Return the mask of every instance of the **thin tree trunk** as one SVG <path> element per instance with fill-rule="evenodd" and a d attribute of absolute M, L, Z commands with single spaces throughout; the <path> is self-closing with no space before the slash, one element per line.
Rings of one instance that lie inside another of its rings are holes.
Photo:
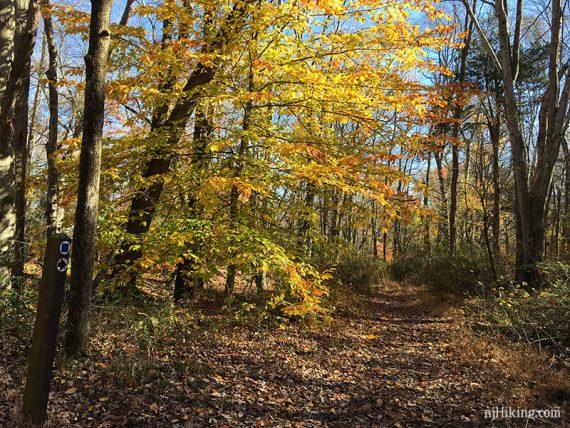
<path fill-rule="evenodd" d="M 54 35 L 52 19 L 51 15 L 44 14 L 44 29 L 47 43 L 48 53 L 48 67 L 46 71 L 46 76 L 48 80 L 48 90 L 49 94 L 48 98 L 49 112 L 48 135 L 46 146 L 47 170 L 47 191 L 46 212 L 47 236 L 59 231 L 60 225 L 60 219 L 58 202 L 59 188 L 59 183 L 57 166 L 54 158 L 54 154 L 58 148 L 59 98 L 57 88 L 58 77 L 57 74 L 57 61 L 58 53 Z M 49 7 L 49 0 L 45 0 L 45 5 Z"/>
<path fill-rule="evenodd" d="M 426 172 L 425 187 L 423 201 L 424 208 L 428 210 L 429 202 L 429 187 L 430 183 L 431 161 L 431 153 L 428 153 Z M 424 252 L 429 255 L 431 251 L 430 234 L 430 219 L 426 218 L 424 221 Z"/>
<path fill-rule="evenodd" d="M 26 188 L 27 170 L 29 150 L 28 143 L 28 105 L 30 81 L 30 77 L 28 74 L 19 94 L 15 114 L 14 137 L 14 165 L 15 211 L 16 219 L 15 223 L 14 240 L 14 253 L 12 269 L 12 274 L 15 281 L 14 285 L 19 285 L 24 272 L 24 267 L 27 249 L 25 232 L 26 216 Z"/>
<path fill-rule="evenodd" d="M 42 93 L 42 87 L 38 82 L 34 96 L 33 104 L 30 116 L 30 121 L 28 129 L 28 144 L 30 153 L 33 148 L 34 141 L 37 135 L 36 125 L 38 120 L 38 115 L 40 110 L 40 106 Z M 38 79 L 41 75 L 41 72 L 45 69 L 46 46 L 46 42 L 44 37 L 42 45 L 42 48 L 38 70 Z M 30 163 L 32 157 L 28 156 L 28 162 L 27 169 L 30 170 Z"/>
<path fill-rule="evenodd" d="M 434 153 L 437 169 L 439 183 L 440 199 L 441 200 L 440 205 L 441 219 L 438 225 L 438 241 L 447 240 L 449 239 L 448 232 L 449 230 L 447 221 L 449 217 L 448 218 L 447 198 L 445 184 L 445 180 L 443 174 L 443 168 L 442 161 L 443 153 Z"/>
<path fill-rule="evenodd" d="M 372 240 L 373 250 L 373 254 L 374 258 L 378 258 L 378 241 L 377 218 L 377 212 L 376 205 L 374 201 L 372 201 L 372 209 L 371 226 Z"/>
<path fill-rule="evenodd" d="M 72 260 L 71 284 L 68 308 L 68 319 L 65 349 L 68 356 L 87 353 L 90 330 L 90 315 L 95 253 L 95 249 L 99 196 L 102 139 L 105 110 L 105 90 L 107 65 L 110 40 L 110 15 L 112 0 L 91 0 L 91 14 L 88 52 L 85 58 L 86 69 L 85 90 L 84 119 L 81 150 L 77 208 L 75 216 L 74 236 L 74 246 Z"/>
<path fill-rule="evenodd" d="M 193 138 L 193 151 L 190 168 L 194 170 L 198 178 L 189 184 L 190 190 L 188 204 L 190 215 L 197 218 L 202 214 L 203 210 L 197 199 L 196 192 L 202 185 L 203 175 L 207 167 L 209 160 L 207 153 L 207 147 L 213 132 L 213 125 L 206 107 L 202 106 L 197 109 L 196 113 Z M 183 256 L 183 260 L 177 266 L 174 289 L 174 300 L 179 301 L 186 295 L 192 295 L 197 288 L 202 288 L 204 284 L 203 279 L 197 276 L 194 271 L 196 267 L 193 259 Z M 200 245 L 192 243 L 189 251 L 196 255 L 200 250 Z"/>
<path fill-rule="evenodd" d="M 492 170 L 493 190 L 492 229 L 493 243 L 492 245 L 494 254 L 499 255 L 500 239 L 500 183 L 499 176 L 500 172 L 499 161 L 500 117 L 499 115 L 494 123 L 489 122 L 488 126 L 492 147 Z"/>
<path fill-rule="evenodd" d="M 562 221 L 563 253 L 563 257 L 567 259 L 570 254 L 570 153 L 567 142 L 564 138 L 561 145 L 563 149 L 565 162 L 565 174 L 564 197 L 564 213 Z"/>
<path fill-rule="evenodd" d="M 457 233 L 456 222 L 458 195 L 459 163 L 459 147 L 457 143 L 461 129 L 460 121 L 463 114 L 463 108 L 459 105 L 455 107 L 454 116 L 454 123 L 452 129 L 452 137 L 454 141 L 452 141 L 452 163 L 450 189 L 449 224 L 449 247 L 451 252 L 454 253 L 456 248 L 456 237 Z M 461 82 L 465 80 L 467 61 L 473 24 L 466 13 L 464 28 L 468 31 L 468 35 L 464 42 L 461 52 L 459 71 L 456 77 L 456 81 Z"/>
<path fill-rule="evenodd" d="M 299 221 L 298 229 L 299 231 L 299 243 L 300 247 L 306 256 L 310 256 L 311 252 L 312 240 L 311 235 L 312 227 L 311 212 L 314 208 L 315 192 L 315 186 L 311 183 L 307 183 L 305 188 L 304 207 L 305 212 L 303 212 Z"/>
<path fill-rule="evenodd" d="M 251 126 L 251 118 L 253 107 L 253 102 L 249 99 L 245 105 L 242 126 L 242 135 L 236 157 L 233 176 L 235 180 L 241 176 L 245 166 L 245 158 L 246 152 L 249 146 L 250 139 L 248 132 Z M 231 189 L 230 196 L 229 214 L 230 232 L 232 235 L 233 246 L 237 246 L 237 241 L 236 236 L 239 232 L 238 218 L 239 212 L 239 188 L 234 184 Z M 234 288 L 237 271 L 237 265 L 231 262 L 228 266 L 225 287 L 225 295 L 229 302 L 231 302 Z M 248 77 L 248 92 L 252 93 L 254 89 L 253 60 L 250 54 L 250 67 Z"/>
<path fill-rule="evenodd" d="M 562 197 L 562 193 L 561 189 L 553 189 L 553 200 L 554 208 L 552 213 L 554 226 L 551 231 L 551 237 L 550 248 L 549 253 L 551 258 L 558 259 L 559 255 L 559 244 L 560 224 Z"/>

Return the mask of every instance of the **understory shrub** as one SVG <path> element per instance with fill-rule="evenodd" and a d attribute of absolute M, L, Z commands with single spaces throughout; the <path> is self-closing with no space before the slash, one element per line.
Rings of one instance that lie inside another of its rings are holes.
<path fill-rule="evenodd" d="M 492 273 L 488 267 L 488 261 L 484 254 L 472 251 L 467 251 L 460 249 L 453 255 L 447 248 L 436 248 L 430 254 L 404 255 L 395 258 L 390 265 L 389 271 L 394 280 L 401 281 L 407 281 L 424 284 L 439 292 L 470 293 L 474 291 L 480 282 L 492 282 Z"/>
<path fill-rule="evenodd" d="M 387 263 L 383 259 L 369 255 L 352 253 L 340 259 L 342 260 L 336 265 L 336 269 L 334 275 L 337 280 L 343 285 L 360 289 L 365 289 L 379 283 L 387 277 L 388 269 Z"/>
<path fill-rule="evenodd" d="M 38 289 L 36 285 L 35 287 L 26 287 L 21 290 L 9 289 L 0 290 L 0 346 L 3 339 L 23 340 L 27 340 L 31 331 L 33 324 L 38 294 Z"/>
<path fill-rule="evenodd" d="M 539 290 L 530 290 L 526 287 L 513 281 L 509 281 L 491 290 L 491 294 L 482 299 L 479 306 L 479 318 L 493 327 L 500 329 L 518 341 L 535 343 L 540 346 L 547 344 L 562 348 L 570 346 L 570 265 L 550 262 L 542 265 L 541 269 L 545 280 L 545 287 Z"/>
<path fill-rule="evenodd" d="M 397 281 L 411 281 L 413 282 L 421 280 L 421 273 L 423 268 L 424 260 L 422 256 L 401 255 L 394 259 L 389 266 L 389 272 L 392 278 Z"/>

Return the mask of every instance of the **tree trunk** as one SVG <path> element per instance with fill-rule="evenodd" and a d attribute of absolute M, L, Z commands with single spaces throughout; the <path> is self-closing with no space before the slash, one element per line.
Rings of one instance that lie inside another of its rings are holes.
<path fill-rule="evenodd" d="M 499 255 L 500 239 L 500 185 L 499 176 L 500 172 L 499 159 L 500 129 L 500 116 L 497 116 L 497 120 L 492 123 L 488 121 L 488 128 L 492 146 L 492 169 L 493 191 L 492 228 L 493 243 L 492 245 L 494 254 Z"/>
<path fill-rule="evenodd" d="M 430 183 L 431 161 L 431 151 L 428 155 L 426 171 L 425 186 L 423 201 L 424 208 L 428 210 L 429 202 L 429 187 Z M 428 217 L 424 221 L 424 252 L 429 255 L 431 251 L 430 234 L 430 221 Z"/>
<path fill-rule="evenodd" d="M 249 146 L 250 140 L 249 132 L 251 125 L 253 105 L 252 101 L 248 100 L 245 105 L 242 126 L 242 135 L 236 157 L 233 176 L 236 179 L 240 178 L 245 167 L 245 156 Z M 231 189 L 230 196 L 229 215 L 231 242 L 230 246 L 237 247 L 239 242 L 237 235 L 239 231 L 238 217 L 239 211 L 238 203 L 239 203 L 239 188 L 234 184 Z M 231 262 L 228 266 L 225 287 L 225 295 L 229 302 L 231 302 L 237 271 L 237 265 Z M 254 89 L 253 60 L 250 53 L 250 64 L 247 89 L 250 94 Z"/>
<path fill-rule="evenodd" d="M 565 165 L 564 201 L 564 212 L 562 220 L 562 234 L 563 242 L 562 249 L 564 258 L 567 259 L 570 254 L 570 152 L 568 146 L 568 142 L 564 139 L 561 144 L 564 153 Z"/>
<path fill-rule="evenodd" d="M 443 174 L 443 168 L 442 161 L 443 153 L 439 153 L 435 152 L 434 155 L 436 162 L 439 184 L 440 197 L 441 201 L 440 205 L 441 205 L 440 211 L 441 219 L 438 223 L 438 241 L 447 240 L 449 239 L 448 232 L 449 232 L 448 221 L 449 215 L 448 217 L 447 198 L 445 184 L 445 180 Z"/>
<path fill-rule="evenodd" d="M 195 189 L 199 189 L 202 185 L 204 174 L 210 159 L 207 154 L 207 148 L 213 132 L 213 125 L 211 121 L 206 107 L 202 106 L 196 110 L 193 139 L 193 151 L 189 167 L 195 171 L 197 178 L 188 184 L 190 188 L 188 202 L 189 212 L 192 217 L 197 218 L 203 213 L 203 209 L 198 202 Z M 194 260 L 183 255 L 183 260 L 177 266 L 174 290 L 174 300 L 179 301 L 186 295 L 192 295 L 197 288 L 202 288 L 204 284 L 202 278 L 196 276 L 195 271 L 196 266 Z M 196 243 L 191 243 L 189 250 L 191 253 L 197 255 L 200 251 L 200 245 Z"/>
<path fill-rule="evenodd" d="M 373 257 L 376 258 L 378 257 L 378 241 L 377 218 L 377 211 L 375 201 L 371 201 L 372 206 L 371 227 Z"/>
<path fill-rule="evenodd" d="M 14 236 L 14 255 L 12 269 L 12 274 L 15 281 L 19 284 L 20 280 L 23 275 L 27 249 L 25 232 L 26 216 L 26 189 L 27 169 L 29 152 L 28 141 L 28 104 L 30 81 L 30 76 L 28 75 L 23 85 L 19 94 L 15 112 L 14 137 L 14 164 L 15 212 L 16 216 Z"/>
<path fill-rule="evenodd" d="M 58 202 L 59 188 L 59 183 L 57 166 L 54 158 L 54 154 L 58 148 L 59 98 L 57 88 L 58 77 L 57 74 L 57 60 L 58 54 L 54 36 L 52 19 L 51 15 L 44 14 L 44 29 L 47 43 L 48 55 L 48 67 L 46 71 L 46 76 L 48 80 L 48 90 L 49 94 L 48 99 L 49 112 L 48 135 L 46 146 L 47 170 L 47 191 L 46 212 L 47 236 L 59 231 L 60 227 L 60 219 Z M 45 0 L 46 6 L 49 6 L 49 0 Z"/>
<path fill-rule="evenodd" d="M 110 15 L 112 0 L 91 0 L 91 14 L 88 52 L 85 58 L 86 70 L 82 144 L 81 148 L 78 196 L 73 237 L 74 245 L 72 260 L 71 284 L 68 308 L 68 319 L 65 349 L 68 355 L 84 354 L 87 350 L 90 331 L 90 313 L 95 255 L 95 249 L 99 196 L 102 139 L 105 110 L 105 90 L 107 65 L 110 40 Z"/>
<path fill-rule="evenodd" d="M 18 194 L 16 186 L 18 183 L 15 172 L 15 137 L 20 134 L 19 125 L 15 120 L 16 113 L 21 113 L 22 103 L 22 94 L 28 92 L 24 89 L 29 85 L 30 61 L 34 49 L 40 12 L 39 0 L 32 0 L 19 24 L 19 30 L 14 41 L 14 56 L 9 75 L 4 87 L 0 116 L 0 273 L 5 281 L 10 278 L 10 271 L 14 261 L 13 244 L 16 234 L 16 199 Z M 2 29 L 1 34 L 8 36 L 11 30 Z M 21 151 L 19 146 L 17 151 L 21 157 Z M 0 44 L 6 45 L 5 41 L 0 40 Z M 4 59 L 9 60 L 10 56 L 5 55 Z M 22 5 L 18 3 L 20 11 Z M 6 11 L 10 10 L 9 6 Z M 23 138 L 27 139 L 27 135 Z"/>
<path fill-rule="evenodd" d="M 508 21 L 505 2 L 501 1 L 495 2 L 495 9 L 499 24 L 500 62 L 504 86 L 504 103 L 514 168 L 517 196 L 518 215 L 520 220 L 521 250 L 522 259 L 517 266 L 518 278 L 530 283 L 540 283 L 538 264 L 544 258 L 545 244 L 545 223 L 546 203 L 551 185 L 553 169 L 558 157 L 560 145 L 568 123 L 568 94 L 570 90 L 570 84 L 566 78 L 564 90 L 560 92 L 560 79 L 564 76 L 559 71 L 562 12 L 560 0 L 553 0 L 552 5 L 552 14 L 550 34 L 550 55 L 548 67 L 548 84 L 540 108 L 538 120 L 538 132 L 536 148 L 537 159 L 529 187 L 527 175 L 528 166 L 525 156 L 525 145 L 522 134 L 518 108 L 514 87 L 518 70 L 518 52 L 520 39 L 515 36 L 513 46 L 511 46 Z M 517 3 L 516 28 L 520 30 L 520 22 L 522 18 L 522 0 Z"/>
<path fill-rule="evenodd" d="M 452 145 L 452 162 L 450 186 L 449 223 L 449 247 L 451 252 L 454 253 L 456 246 L 456 236 L 457 230 L 456 223 L 456 219 L 458 196 L 459 161 L 459 147 L 454 142 Z M 453 128 L 458 130 L 453 132 L 455 134 L 459 132 L 459 124 L 455 124 Z M 456 113 L 457 119 L 459 120 L 461 113 L 460 114 L 461 109 L 458 108 L 459 113 Z"/>
<path fill-rule="evenodd" d="M 302 251 L 306 256 L 310 257 L 312 241 L 311 235 L 313 223 L 311 213 L 314 208 L 315 192 L 315 186 L 311 183 L 306 183 L 304 202 L 303 206 L 304 210 L 301 214 L 298 225 L 299 235 L 299 244 Z"/>
<path fill-rule="evenodd" d="M 178 263 L 175 278 L 173 297 L 174 301 L 177 302 L 187 296 L 193 297 L 195 291 L 204 287 L 204 282 L 203 278 L 195 276 L 193 271 L 194 265 L 193 261 L 189 258 L 185 257 L 182 262 Z"/>
<path fill-rule="evenodd" d="M 14 19 L 14 0 L 0 0 L 0 101 L 3 97 L 10 74 L 13 53 L 15 24 Z"/>
<path fill-rule="evenodd" d="M 456 247 L 456 234 L 457 236 L 456 220 L 458 193 L 459 165 L 459 148 L 457 142 L 461 129 L 461 125 L 460 121 L 463 115 L 463 108 L 458 104 L 454 110 L 454 123 L 452 129 L 452 137 L 454 141 L 452 141 L 452 164 L 450 188 L 449 226 L 449 243 L 450 251 L 454 254 Z M 464 42 L 461 52 L 459 70 L 456 76 L 456 82 L 463 82 L 465 79 L 466 68 L 473 23 L 470 24 L 470 18 L 466 13 L 464 28 L 468 31 L 468 35 Z"/>
<path fill-rule="evenodd" d="M 556 188 L 558 189 L 553 189 L 553 207 L 552 218 L 554 225 L 551 230 L 550 248 L 548 252 L 550 257 L 557 260 L 559 256 L 559 241 L 561 210 L 562 196 L 562 192 L 560 188 Z"/>
<path fill-rule="evenodd" d="M 266 288 L 266 272 L 264 271 L 258 271 L 257 273 L 256 271 L 254 278 L 256 286 L 257 291 L 260 292 L 264 291 Z"/>
<path fill-rule="evenodd" d="M 14 116 L 13 134 L 14 166 L 15 212 L 16 218 L 14 236 L 14 250 L 12 267 L 13 285 L 17 287 L 21 285 L 21 281 L 23 274 L 27 248 L 25 240 L 26 196 L 26 186 L 28 155 L 28 106 L 30 83 L 31 56 L 28 57 L 22 84 L 18 90 Z M 25 0 L 17 0 L 16 5 L 16 39 L 24 37 L 26 30 L 26 25 L 29 2 Z"/>
<path fill-rule="evenodd" d="M 200 89 L 212 81 L 222 64 L 222 56 L 218 56 L 210 63 L 199 63 L 197 67 L 186 82 L 182 92 L 189 95 L 181 97 L 176 103 L 167 117 L 161 117 L 154 121 L 150 131 L 152 136 L 166 136 L 166 142 L 144 166 L 143 179 L 152 179 L 152 184 L 137 189 L 130 208 L 125 232 L 131 236 L 122 243 L 120 251 L 115 260 L 116 264 L 115 272 L 131 267 L 142 255 L 140 247 L 132 248 L 149 229 L 164 185 L 164 176 L 169 170 L 175 155 L 175 148 L 183 134 L 188 120 L 202 96 Z M 253 0 L 247 0 L 243 2 L 238 2 L 226 17 L 217 34 L 212 37 L 212 42 L 205 45 L 201 52 L 208 54 L 217 52 L 227 47 L 241 30 L 245 24 L 247 13 L 247 7 Z M 134 285 L 136 272 L 132 271 L 130 281 Z"/>

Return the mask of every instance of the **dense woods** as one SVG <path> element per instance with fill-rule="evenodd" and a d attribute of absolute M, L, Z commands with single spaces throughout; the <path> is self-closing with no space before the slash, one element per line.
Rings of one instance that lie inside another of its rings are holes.
<path fill-rule="evenodd" d="M 511 403 L 527 408 L 567 409 L 570 395 L 570 149 L 570 59 L 568 2 L 529 0 L 396 1 L 376 0 L 273 1 L 111 0 L 0 0 L 0 333 L 0 343 L 7 348 L 0 373 L 0 417 L 4 406 L 20 421 L 14 398 L 25 367 L 48 236 L 63 232 L 72 236 L 71 264 L 66 293 L 56 378 L 66 408 L 78 400 L 77 376 L 112 376 L 95 373 L 92 363 L 107 368 L 114 352 L 128 354 L 126 389 L 153 384 L 162 363 L 174 371 L 160 375 L 174 384 L 203 376 L 177 352 L 184 342 L 202 365 L 210 346 L 203 343 L 210 322 L 227 335 L 218 345 L 221 356 L 252 347 L 250 333 L 266 335 L 266 330 L 299 344 L 306 329 L 316 329 L 324 335 L 360 335 L 350 352 L 383 353 L 399 360 L 397 348 L 371 345 L 385 329 L 398 344 L 411 335 L 420 358 L 443 358 L 451 372 L 463 357 L 474 371 L 488 353 L 537 362 L 541 379 L 513 375 L 505 364 L 497 373 L 513 384 L 501 383 L 495 399 L 486 395 L 498 377 L 487 367 L 485 381 L 461 375 L 457 401 L 472 404 L 463 423 L 484 426 L 484 410 Z M 370 398 L 389 381 L 378 376 L 367 394 L 374 404 L 364 410 L 353 402 L 343 416 L 279 416 L 277 425 L 312 420 L 341 425 L 440 426 L 460 420 L 454 410 L 444 410 L 445 393 L 431 405 L 416 397 L 429 412 L 396 417 L 403 410 L 387 410 L 386 398 Z M 169 426 L 184 420 L 180 408 L 161 418 L 156 397 L 148 405 L 157 419 L 134 420 L 130 412 L 147 412 L 125 404 L 123 415 L 98 413 L 87 420 L 88 404 L 64 417 L 55 404 L 50 417 L 55 425 L 98 426 L 102 423 Z M 235 409 L 235 414 L 191 413 L 198 425 L 264 425 Z M 286 352 L 284 344 L 264 335 L 267 354 Z M 370 357 L 351 374 L 362 383 L 374 358 Z M 462 355 L 445 358 L 433 350 L 443 343 Z M 413 328 L 397 324 L 392 331 L 389 319 L 407 319 Z M 240 389 L 243 378 L 218 383 Z M 424 326 L 424 321 L 449 322 L 454 326 Z M 469 340 L 454 343 L 457 328 Z M 111 389 L 121 390 L 115 368 Z M 221 358 L 216 364 L 231 371 L 231 364 Z M 319 338 L 315 350 L 331 346 Z M 472 387 L 486 381 L 490 386 L 480 391 Z M 229 350 L 235 334 L 242 343 Z M 122 352 L 109 340 L 125 342 Z"/>

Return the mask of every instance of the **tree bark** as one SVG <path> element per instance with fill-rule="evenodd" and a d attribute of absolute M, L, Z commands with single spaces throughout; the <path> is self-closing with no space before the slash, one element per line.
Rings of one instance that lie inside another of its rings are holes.
<path fill-rule="evenodd" d="M 19 93 L 15 111 L 14 138 L 13 146 L 14 148 L 14 177 L 15 199 L 15 212 L 16 218 L 14 236 L 14 250 L 12 272 L 15 287 L 19 284 L 24 272 L 27 248 L 25 231 L 26 219 L 26 208 L 27 204 L 26 193 L 27 168 L 29 155 L 28 136 L 28 105 L 30 82 L 30 76 L 28 74 Z"/>
<path fill-rule="evenodd" d="M 378 257 L 378 241 L 377 218 L 377 210 L 376 205 L 374 200 L 372 200 L 371 203 L 372 208 L 371 225 L 372 243 L 373 257 L 376 258 Z"/>
<path fill-rule="evenodd" d="M 21 114 L 23 93 L 27 93 L 26 88 L 29 84 L 30 64 L 35 44 L 40 13 L 40 7 L 39 0 L 32 0 L 19 25 L 22 30 L 17 32 L 14 42 L 14 56 L 9 75 L 5 85 L 0 114 L 0 272 L 5 280 L 10 278 L 9 272 L 13 266 L 14 256 L 14 250 L 13 243 L 16 236 L 16 199 L 18 195 L 17 186 L 20 180 L 16 180 L 15 159 L 16 152 L 21 157 L 20 147 L 15 151 L 15 137 L 20 134 L 19 125 L 15 120 L 17 112 Z M 0 44 L 4 43 L 0 39 Z M 23 138 L 27 139 L 27 135 Z"/>
<path fill-rule="evenodd" d="M 570 59 L 560 68 L 562 13 L 561 0 L 552 0 L 548 73 L 548 81 L 539 111 L 535 154 L 536 159 L 529 185 L 528 170 L 528 162 L 515 89 L 519 66 L 523 5 L 523 0 L 517 0 L 515 23 L 515 35 L 511 44 L 507 6 L 507 2 L 503 0 L 494 2 L 495 13 L 498 21 L 499 59 L 495 54 L 485 34 L 477 23 L 474 14 L 466 0 L 463 0 L 467 10 L 473 20 L 485 47 L 493 60 L 496 68 L 501 74 L 503 83 L 505 116 L 508 129 L 515 180 L 516 200 L 515 213 L 517 224 L 517 256 L 516 269 L 517 279 L 540 286 L 541 280 L 538 265 L 543 259 L 545 248 L 545 225 L 546 203 L 551 185 L 554 164 L 557 160 L 561 143 L 568 128 L 570 113 L 568 106 L 570 91 L 570 81 L 568 73 L 570 66 Z M 564 79 L 564 87 L 561 91 L 560 84 Z"/>
<path fill-rule="evenodd" d="M 310 257 L 312 240 L 311 238 L 311 234 L 313 223 L 311 213 L 314 208 L 315 196 L 315 186 L 311 183 L 306 183 L 303 207 L 303 211 L 300 215 L 300 218 L 298 222 L 299 238 L 299 245 L 302 251 L 305 255 Z M 346 240 L 350 240 L 350 231 L 348 230 L 349 236 Z M 345 194 L 344 203 L 347 199 Z"/>
<path fill-rule="evenodd" d="M 90 329 L 90 315 L 95 252 L 95 244 L 98 212 L 102 138 L 104 122 L 106 73 L 110 41 L 110 15 L 112 0 L 91 0 L 91 11 L 88 53 L 85 58 L 86 70 L 82 144 L 81 146 L 78 196 L 73 237 L 75 242 L 72 257 L 71 287 L 69 299 L 67 333 L 65 347 L 67 355 L 83 354 L 87 352 Z"/>
<path fill-rule="evenodd" d="M 454 141 L 452 141 L 452 163 L 450 189 L 449 224 L 449 246 L 451 253 L 454 253 L 456 248 L 456 236 L 457 234 L 456 219 L 458 196 L 459 162 L 459 148 L 457 142 L 461 129 L 461 121 L 463 114 L 463 108 L 458 104 L 454 110 L 454 123 L 452 129 L 452 137 Z M 468 35 L 464 42 L 464 45 L 461 51 L 459 70 L 456 77 L 456 82 L 463 82 L 465 79 L 467 60 L 473 25 L 468 15 L 466 14 L 464 28 L 468 31 Z"/>
<path fill-rule="evenodd" d="M 423 201 L 424 208 L 427 209 L 429 205 L 429 187 L 430 183 L 431 161 L 431 152 L 428 153 L 426 172 L 425 187 Z M 424 221 L 424 252 L 429 255 L 431 251 L 430 232 L 430 221 L 426 218 Z"/>
<path fill-rule="evenodd" d="M 434 156 L 436 163 L 438 176 L 441 205 L 440 211 L 441 219 L 438 223 L 438 241 L 447 240 L 449 239 L 448 232 L 449 232 L 448 221 L 448 213 L 447 194 L 445 186 L 445 179 L 443 175 L 443 168 L 442 161 L 443 153 L 439 153 L 435 152 Z"/>
<path fill-rule="evenodd" d="M 521 259 L 518 263 L 517 272 L 520 279 L 530 283 L 540 283 L 540 276 L 537 264 L 543 259 L 545 248 L 545 221 L 546 203 L 551 184 L 553 169 L 558 156 L 562 136 L 561 132 L 567 122 L 567 104 L 565 105 L 564 90 L 560 98 L 560 76 L 559 72 L 562 11 L 560 0 L 553 0 L 552 5 L 551 41 L 547 88 L 539 111 L 539 129 L 536 148 L 537 156 L 536 165 L 529 185 L 527 176 L 528 168 L 525 156 L 525 145 L 522 134 L 518 108 L 514 87 L 518 66 L 512 59 L 518 59 L 518 55 L 512 56 L 511 52 L 518 52 L 519 46 L 511 46 L 506 7 L 506 3 L 502 1 L 495 2 L 495 9 L 499 24 L 500 62 L 504 86 L 504 99 L 505 113 L 510 140 L 515 175 L 518 218 L 520 222 L 520 244 Z M 517 3 L 517 21 L 522 19 L 522 0 Z M 570 83 L 567 90 L 570 92 Z"/>
<path fill-rule="evenodd" d="M 498 256 L 500 247 L 500 183 L 499 176 L 500 172 L 499 159 L 500 131 L 500 117 L 498 112 L 495 121 L 488 121 L 488 128 L 492 146 L 492 172 L 493 190 L 492 229 L 493 243 L 492 245 L 494 254 Z"/>
<path fill-rule="evenodd" d="M 14 0 L 0 0 L 0 101 L 3 97 L 10 74 L 13 53 L 14 45 L 14 34 L 15 30 L 14 15 Z"/>
<path fill-rule="evenodd" d="M 567 259 L 570 252 L 570 152 L 567 141 L 564 139 L 561 144 L 563 149 L 565 164 L 564 203 L 564 212 L 562 220 L 562 236 L 563 242 L 562 247 L 563 257 Z"/>
<path fill-rule="evenodd" d="M 48 80 L 48 102 L 49 110 L 48 137 L 46 145 L 47 171 L 47 198 L 45 216 L 46 214 L 47 232 L 48 236 L 55 232 L 59 232 L 61 219 L 60 219 L 58 202 L 59 188 L 59 174 L 54 157 L 54 154 L 58 149 L 59 97 L 57 87 L 58 78 L 57 73 L 57 63 L 58 53 L 55 41 L 52 19 L 51 15 L 44 15 L 44 29 L 46 38 L 48 54 L 48 67 L 46 71 L 46 76 Z M 45 0 L 45 5 L 49 7 L 49 0 Z"/>

